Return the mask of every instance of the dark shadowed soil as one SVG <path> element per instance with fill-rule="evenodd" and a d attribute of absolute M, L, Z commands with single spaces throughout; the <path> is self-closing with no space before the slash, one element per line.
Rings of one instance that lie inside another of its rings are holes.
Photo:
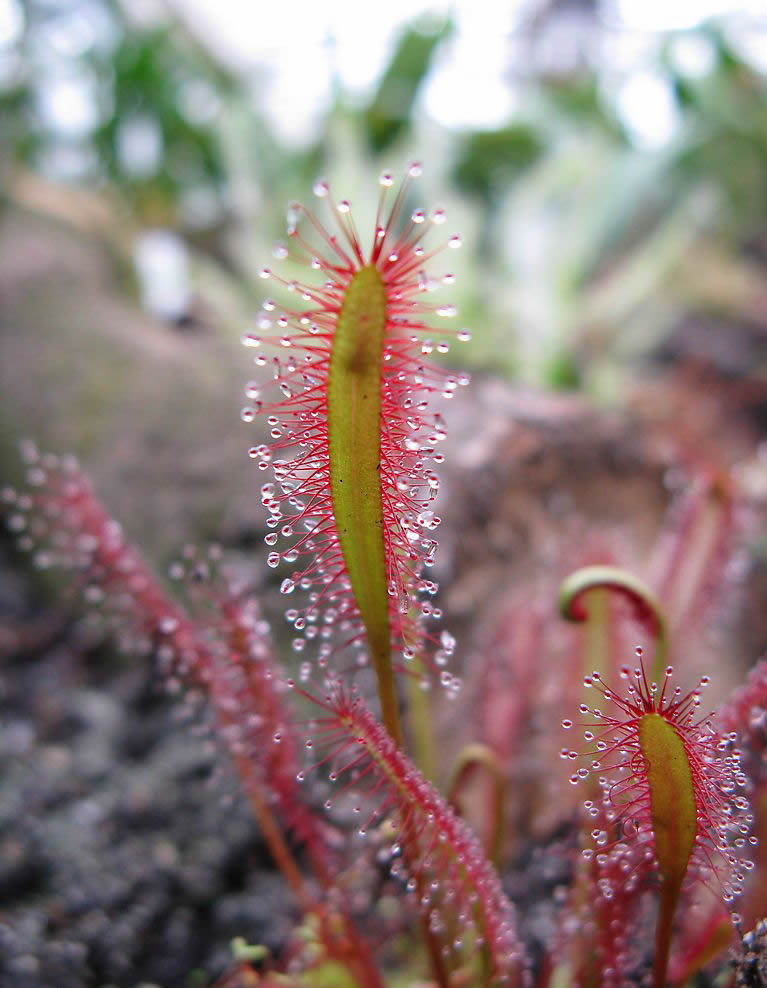
<path fill-rule="evenodd" d="M 9 569 L 10 555 L 5 551 L 0 569 L 0 615 L 5 623 L 0 694 L 0 985 L 4 988 L 82 988 L 86 986 L 155 984 L 166 987 L 206 985 L 231 962 L 230 939 L 240 935 L 279 951 L 293 922 L 291 900 L 265 851 L 247 805 L 199 715 L 183 718 L 183 705 L 166 697 L 152 675 L 152 658 L 117 659 L 111 648 L 93 644 L 82 621 L 39 605 L 23 572 Z"/>

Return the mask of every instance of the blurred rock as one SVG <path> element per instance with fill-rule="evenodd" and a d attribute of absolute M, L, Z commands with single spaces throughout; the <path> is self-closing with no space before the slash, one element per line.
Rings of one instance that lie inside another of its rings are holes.
<path fill-rule="evenodd" d="M 254 524 L 253 475 L 246 452 L 255 435 L 239 419 L 240 396 L 251 368 L 238 340 L 243 327 L 221 325 L 182 330 L 147 316 L 124 290 L 130 272 L 109 245 L 57 222 L 10 208 L 0 217 L 0 472 L 7 478 L 19 474 L 14 444 L 21 436 L 34 438 L 42 450 L 75 453 L 91 475 L 101 497 L 150 559 L 164 561 L 187 540 L 214 538 L 225 526 L 234 531 Z"/>

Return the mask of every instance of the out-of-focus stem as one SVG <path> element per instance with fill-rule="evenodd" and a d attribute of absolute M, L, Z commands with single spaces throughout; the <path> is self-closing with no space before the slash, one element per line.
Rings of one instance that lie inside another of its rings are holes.
<path fill-rule="evenodd" d="M 698 487 L 687 498 L 672 546 L 658 583 L 671 622 L 677 627 L 694 615 L 696 606 L 700 606 L 701 591 L 705 589 L 713 568 L 716 573 L 716 561 L 727 557 L 723 550 L 732 531 L 733 509 L 733 496 L 730 486 L 724 477 L 715 476 Z"/>
<path fill-rule="evenodd" d="M 458 799 L 459 790 L 470 774 L 480 768 L 484 769 L 490 777 L 492 788 L 492 799 L 489 817 L 489 825 L 483 841 L 489 858 L 499 868 L 500 863 L 504 825 L 504 805 L 505 783 L 501 764 L 495 752 L 486 745 L 479 743 L 473 743 L 468 745 L 460 752 L 452 773 L 447 792 L 447 800 L 459 812 Z"/>
<path fill-rule="evenodd" d="M 304 909 L 309 910 L 316 906 L 316 902 L 310 895 L 303 877 L 299 870 L 281 829 L 260 790 L 247 784 L 251 769 L 248 759 L 242 756 L 235 756 L 234 761 L 241 778 L 246 781 L 247 796 L 263 837 L 280 871 L 293 890 Z"/>
<path fill-rule="evenodd" d="M 423 664 L 420 658 L 416 657 L 413 661 L 413 675 L 406 676 L 408 708 L 407 724 L 409 737 L 412 745 L 412 757 L 422 774 L 431 782 L 436 782 L 436 767 L 437 763 L 430 698 L 430 693 L 421 687 Z"/>
<path fill-rule="evenodd" d="M 667 661 L 668 641 L 666 617 L 658 599 L 652 590 L 641 580 L 628 572 L 617 567 L 602 565 L 583 567 L 572 574 L 561 584 L 558 597 L 560 615 L 569 620 L 578 622 L 588 620 L 590 615 L 583 602 L 597 589 L 620 593 L 629 599 L 634 606 L 638 619 L 647 626 L 655 638 L 656 644 L 651 677 L 658 682 L 662 679 Z"/>
<path fill-rule="evenodd" d="M 653 988 L 664 988 L 665 984 L 670 952 L 673 920 L 679 898 L 681 886 L 680 882 L 668 882 L 664 881 L 661 886 L 660 899 L 655 941 L 655 950 L 653 962 Z"/>
<path fill-rule="evenodd" d="M 610 643 L 609 610 L 609 591 L 599 586 L 585 593 L 584 607 L 588 616 L 584 628 L 584 643 L 587 668 L 584 673 L 596 670 L 603 676 L 609 675 Z"/>

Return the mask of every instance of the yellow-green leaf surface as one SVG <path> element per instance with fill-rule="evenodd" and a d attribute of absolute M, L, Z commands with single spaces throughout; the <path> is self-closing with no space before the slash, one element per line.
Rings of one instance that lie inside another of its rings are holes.
<path fill-rule="evenodd" d="M 655 942 L 655 954 L 653 964 L 653 987 L 660 988 L 665 985 L 671 941 L 674 914 L 679 900 L 682 884 L 695 843 L 697 828 L 697 812 L 693 777 L 688 757 L 681 737 L 675 727 L 657 712 L 642 716 L 639 725 L 640 746 L 648 778 L 651 816 L 660 880 L 660 899 Z"/>
<path fill-rule="evenodd" d="M 391 637 L 380 467 L 383 346 L 386 322 L 386 292 L 382 277 L 374 265 L 369 265 L 356 272 L 349 282 L 337 320 L 328 373 L 327 410 L 331 497 L 340 546 L 356 603 L 366 631 L 369 647 L 376 671 L 383 716 L 389 730 L 399 742 L 399 722 L 391 665 Z"/>
<path fill-rule="evenodd" d="M 676 729 L 659 714 L 651 713 L 642 717 L 639 725 L 640 745 L 648 777 L 652 823 L 659 871 L 663 880 L 672 883 L 682 883 L 694 845 L 697 828 L 697 815 L 693 779 L 688 757 L 683 742 Z"/>

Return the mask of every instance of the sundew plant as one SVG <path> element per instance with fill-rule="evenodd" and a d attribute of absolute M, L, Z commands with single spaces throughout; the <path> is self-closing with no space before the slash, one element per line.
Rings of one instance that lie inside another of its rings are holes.
<path fill-rule="evenodd" d="M 373 661 L 384 725 L 399 745 L 402 739 L 393 664 L 425 654 L 428 636 L 423 619 L 434 609 L 422 600 L 436 592 L 436 585 L 424 576 L 438 544 L 431 534 L 440 521 L 431 506 L 440 482 L 432 466 L 440 463 L 444 424 L 428 400 L 438 391 L 448 398 L 465 378 L 448 375 L 423 360 L 433 350 L 448 351 L 445 338 L 436 343 L 431 319 L 455 315 L 453 305 L 429 303 L 424 297 L 437 286 L 423 267 L 444 249 L 421 246 L 427 227 L 444 222 L 444 212 L 415 209 L 400 228 L 409 181 L 402 183 L 388 212 L 386 200 L 394 179 L 385 172 L 371 246 L 363 247 L 347 202 L 333 203 L 327 182 L 317 181 L 314 194 L 331 202 L 337 230 L 329 233 L 310 210 L 298 203 L 290 205 L 289 241 L 306 270 L 307 280 L 285 280 L 266 268 L 260 273 L 297 298 L 298 308 L 286 308 L 267 298 L 257 333 L 243 338 L 248 347 L 270 342 L 283 350 L 280 356 L 255 358 L 259 367 L 268 364 L 279 391 L 277 399 L 246 408 L 243 415 L 266 414 L 273 442 L 250 450 L 260 469 L 274 476 L 260 491 L 275 533 L 266 537 L 270 545 L 286 539 L 290 548 L 269 555 L 269 565 L 302 563 L 282 583 L 281 592 L 291 595 L 296 587 L 309 592 L 308 606 L 288 615 L 306 639 L 321 625 L 322 660 L 331 655 L 333 638 L 360 646 L 359 662 Z M 412 164 L 407 179 L 417 177 L 421 166 Z M 278 244 L 277 257 L 288 257 L 288 247 Z M 460 247 L 460 237 L 452 236 L 446 247 Z M 443 656 L 452 648 L 445 635 Z M 250 394 L 260 394 L 258 383 Z"/>
<path fill-rule="evenodd" d="M 291 654 L 279 659 L 256 595 L 221 563 L 186 561 L 172 567 L 171 578 L 185 587 L 184 602 L 173 599 L 100 502 L 76 461 L 21 444 L 28 484 L 3 491 L 9 527 L 40 568 L 60 568 L 128 649 L 151 653 L 166 684 L 204 694 L 275 862 L 294 894 L 302 919 L 280 956 L 240 944 L 219 985 L 340 986 L 605 986 L 728 983 L 728 954 L 762 917 L 764 877 L 756 840 L 764 797 L 763 759 L 767 680 L 764 664 L 717 712 L 706 708 L 704 690 L 717 671 L 686 684 L 691 631 L 712 598 L 737 538 L 737 500 L 723 477 L 700 477 L 680 497 L 660 540 L 666 549 L 650 581 L 630 574 L 610 560 L 574 571 L 559 590 L 559 617 L 546 618 L 535 592 L 520 593 L 463 658 L 441 615 L 432 568 L 437 550 L 439 471 L 447 430 L 439 407 L 469 381 L 439 357 L 470 338 L 469 330 L 450 328 L 457 311 L 443 293 L 454 281 L 448 263 L 461 238 L 443 233 L 444 213 L 414 207 L 411 194 L 421 166 L 412 164 L 399 184 L 384 172 L 374 224 L 366 233 L 357 229 L 349 202 L 335 200 L 326 181 L 316 182 L 317 210 L 291 203 L 286 242 L 275 246 L 276 266 L 260 271 L 272 294 L 243 342 L 256 361 L 241 418 L 267 426 L 268 439 L 251 446 L 255 489 L 266 514 L 267 565 L 277 570 L 292 638 Z M 515 782 L 526 759 L 556 788 L 555 823 L 523 846 L 511 829 L 522 808 Z M 469 740 L 453 765 L 439 764 L 435 707 L 472 720 L 455 732 Z M 548 657 L 551 624 L 569 621 L 583 626 L 566 667 Z M 543 677 L 559 686 L 541 701 Z M 460 701 L 467 687 L 478 700 L 470 709 Z M 747 960 L 734 949 L 740 979 Z"/>

